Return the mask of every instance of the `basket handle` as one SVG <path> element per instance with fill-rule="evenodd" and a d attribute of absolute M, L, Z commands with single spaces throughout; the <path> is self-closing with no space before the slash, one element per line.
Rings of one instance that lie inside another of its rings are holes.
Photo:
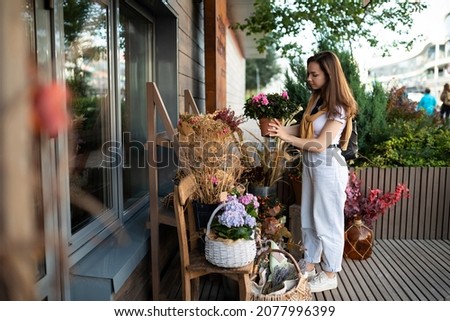
<path fill-rule="evenodd" d="M 302 275 L 301 270 L 297 262 L 293 256 L 288 252 L 282 249 L 274 249 L 270 248 L 260 253 L 257 258 L 253 268 L 253 274 L 254 274 L 258 272 L 259 265 L 261 260 L 272 252 L 278 252 L 283 254 L 289 258 L 292 262 L 299 275 Z"/>
<path fill-rule="evenodd" d="M 214 217 L 226 204 L 226 202 L 222 202 L 224 203 L 219 204 L 216 208 L 211 215 L 207 224 L 206 236 L 207 235 L 209 235 L 210 231 L 210 227 L 212 223 Z"/>

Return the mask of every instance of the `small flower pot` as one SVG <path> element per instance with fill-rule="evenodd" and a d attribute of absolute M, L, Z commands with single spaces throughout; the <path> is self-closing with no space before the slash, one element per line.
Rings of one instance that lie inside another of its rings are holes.
<path fill-rule="evenodd" d="M 259 123 L 261 134 L 261 136 L 265 137 L 269 137 L 270 136 L 269 127 L 270 127 L 269 124 L 275 122 L 274 119 L 270 118 L 261 118 L 259 119 Z"/>

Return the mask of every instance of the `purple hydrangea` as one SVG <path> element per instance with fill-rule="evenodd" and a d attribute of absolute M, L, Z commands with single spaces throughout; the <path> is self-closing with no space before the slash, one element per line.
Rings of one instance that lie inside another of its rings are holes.
<path fill-rule="evenodd" d="M 254 227 L 256 224 L 256 220 L 246 212 L 245 206 L 239 202 L 236 196 L 229 196 L 226 204 L 224 208 L 224 211 L 218 218 L 219 223 L 229 228 L 235 227 L 239 227 L 244 225 L 248 225 L 250 227 Z"/>

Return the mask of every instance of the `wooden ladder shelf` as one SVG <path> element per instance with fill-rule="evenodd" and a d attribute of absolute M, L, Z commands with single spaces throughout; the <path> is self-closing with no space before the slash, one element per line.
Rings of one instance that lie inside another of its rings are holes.
<path fill-rule="evenodd" d="M 149 211 L 147 227 L 150 229 L 152 286 L 153 300 L 159 300 L 160 284 L 159 257 L 159 225 L 163 224 L 171 226 L 176 226 L 176 221 L 173 211 L 167 208 L 161 207 L 158 190 L 158 175 L 157 152 L 157 146 L 161 146 L 173 148 L 178 157 L 179 147 L 177 136 L 178 132 L 176 127 L 172 123 L 164 103 L 155 82 L 147 82 L 146 86 L 147 92 L 147 116 L 148 130 L 147 134 L 148 140 L 147 144 L 149 165 Z M 185 90 L 185 109 L 194 114 L 199 114 L 199 111 L 191 93 L 189 90 Z M 161 118 L 165 131 L 161 132 L 157 132 L 157 114 Z"/>

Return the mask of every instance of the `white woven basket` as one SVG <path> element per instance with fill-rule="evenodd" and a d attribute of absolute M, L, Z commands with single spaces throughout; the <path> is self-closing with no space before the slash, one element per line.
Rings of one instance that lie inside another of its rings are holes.
<path fill-rule="evenodd" d="M 225 206 L 225 203 L 220 205 L 215 209 L 210 218 L 207 225 L 207 229 L 205 239 L 205 255 L 207 261 L 219 267 L 232 268 L 242 267 L 254 261 L 256 254 L 256 244 L 255 240 L 251 240 L 239 239 L 234 241 L 220 238 L 214 239 L 210 237 L 210 227 L 215 215 Z"/>

